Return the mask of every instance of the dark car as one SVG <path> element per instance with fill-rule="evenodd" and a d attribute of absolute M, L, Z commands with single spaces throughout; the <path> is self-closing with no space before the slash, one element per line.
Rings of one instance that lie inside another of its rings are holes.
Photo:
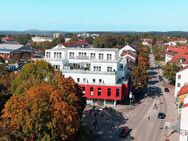
<path fill-rule="evenodd" d="M 158 117 L 160 119 L 164 119 L 166 116 L 166 114 L 161 112 L 159 112 Z"/>
<path fill-rule="evenodd" d="M 130 134 L 131 128 L 130 130 L 127 126 L 123 126 L 125 127 L 122 127 L 119 133 L 119 137 L 126 137 Z"/>
<path fill-rule="evenodd" d="M 164 88 L 165 93 L 166 92 L 169 92 L 169 89 L 168 88 Z"/>

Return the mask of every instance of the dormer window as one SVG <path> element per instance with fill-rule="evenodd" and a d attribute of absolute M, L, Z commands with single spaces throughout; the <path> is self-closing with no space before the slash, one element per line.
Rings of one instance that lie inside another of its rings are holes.
<path fill-rule="evenodd" d="M 184 58 L 180 58 L 179 61 L 181 63 L 185 62 L 185 59 Z"/>

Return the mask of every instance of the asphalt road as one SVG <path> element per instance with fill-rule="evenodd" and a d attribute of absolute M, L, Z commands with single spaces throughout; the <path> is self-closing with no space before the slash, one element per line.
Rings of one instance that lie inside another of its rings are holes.
<path fill-rule="evenodd" d="M 127 125 L 132 129 L 132 133 L 131 134 L 134 138 L 134 140 L 139 141 L 159 141 L 164 139 L 164 135 L 165 121 L 164 119 L 158 119 L 158 116 L 157 118 L 159 112 L 164 112 L 165 114 L 167 109 L 166 107 L 167 103 L 166 102 L 167 100 L 165 99 L 162 85 L 159 79 L 159 71 L 161 70 L 154 69 L 154 55 L 150 53 L 150 65 L 149 72 L 148 70 L 149 75 L 148 92 L 145 99 L 143 99 L 141 104 L 136 106 L 130 113 L 129 115 L 129 119 Z"/>
<path fill-rule="evenodd" d="M 167 135 L 171 141 L 177 141 L 179 136 L 177 132 L 177 134 L 168 135 L 173 131 L 169 129 L 167 131 L 165 128 L 165 122 L 170 122 L 174 124 L 176 123 L 178 114 L 176 109 L 175 102 L 174 104 L 175 99 L 173 95 L 174 90 L 170 88 L 170 92 L 168 93 L 164 92 L 164 87 L 170 87 L 168 84 L 161 84 L 161 70 L 154 68 L 154 56 L 152 53 L 149 55 L 150 61 L 150 68 L 148 72 L 149 76 L 148 91 L 144 99 L 141 100 L 139 104 L 136 104 L 136 106 L 118 105 L 112 110 L 108 110 L 106 111 L 102 110 L 103 116 L 97 116 L 97 125 L 95 130 L 91 134 L 91 138 L 87 140 L 96 141 L 164 141 Z M 125 138 L 120 138 L 118 135 L 120 127 L 125 125 L 132 129 L 129 137 Z M 93 127 L 92 122 L 93 124 L 94 117 L 86 110 L 83 118 L 90 127 Z M 166 119 L 158 119 L 158 112 L 162 112 L 166 113 Z"/>

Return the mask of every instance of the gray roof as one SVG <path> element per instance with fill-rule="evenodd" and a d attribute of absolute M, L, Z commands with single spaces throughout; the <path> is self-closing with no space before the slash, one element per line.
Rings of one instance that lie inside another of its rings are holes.
<path fill-rule="evenodd" d="M 49 50 L 83 50 L 87 51 L 88 50 L 103 51 L 117 51 L 120 49 L 114 48 L 97 48 L 89 47 L 85 48 L 73 47 L 65 47 L 62 45 L 59 45 L 55 46 L 55 47 L 51 49 L 46 49 Z"/>
<path fill-rule="evenodd" d="M 0 52 L 8 53 L 13 52 L 27 51 L 31 52 L 31 49 L 27 46 L 22 45 L 18 44 L 0 44 Z"/>

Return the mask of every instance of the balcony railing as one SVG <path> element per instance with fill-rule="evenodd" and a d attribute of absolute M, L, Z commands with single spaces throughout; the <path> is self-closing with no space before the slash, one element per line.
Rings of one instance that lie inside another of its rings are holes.
<path fill-rule="evenodd" d="M 45 57 L 44 60 L 51 61 L 62 61 L 66 59 L 62 58 L 49 58 Z"/>
<path fill-rule="evenodd" d="M 88 60 L 90 58 L 87 56 L 76 56 L 76 59 L 81 59 Z"/>
<path fill-rule="evenodd" d="M 104 71 L 106 72 L 99 71 L 95 71 L 80 69 L 76 69 L 64 68 L 62 69 L 63 73 L 75 73 L 88 74 L 99 74 L 110 75 L 114 75 L 117 73 L 115 71 L 111 72 L 108 72 Z"/>
<path fill-rule="evenodd" d="M 69 59 L 75 59 L 75 56 L 69 56 Z"/>

